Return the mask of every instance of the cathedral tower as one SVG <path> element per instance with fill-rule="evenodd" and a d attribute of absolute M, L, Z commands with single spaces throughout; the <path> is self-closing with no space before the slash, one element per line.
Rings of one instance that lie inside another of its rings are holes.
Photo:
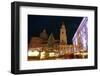
<path fill-rule="evenodd" d="M 67 44 L 67 39 L 66 30 L 64 22 L 63 21 L 60 29 L 60 43 Z"/>

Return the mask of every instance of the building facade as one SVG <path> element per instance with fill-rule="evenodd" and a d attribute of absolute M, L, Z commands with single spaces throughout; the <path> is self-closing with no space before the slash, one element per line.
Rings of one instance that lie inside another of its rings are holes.
<path fill-rule="evenodd" d="M 88 50 L 88 30 L 87 26 L 88 18 L 86 17 L 84 17 L 81 22 L 75 34 L 74 35 L 73 39 L 72 39 L 74 47 L 74 51 L 81 51 L 79 50 L 83 51 L 81 50 L 86 51 Z"/>

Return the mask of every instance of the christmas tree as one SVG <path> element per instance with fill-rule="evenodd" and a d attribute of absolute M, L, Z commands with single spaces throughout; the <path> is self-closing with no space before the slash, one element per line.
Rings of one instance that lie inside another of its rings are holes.
<path fill-rule="evenodd" d="M 55 40 L 53 34 L 51 33 L 48 40 L 48 45 L 49 47 L 53 47 Z"/>

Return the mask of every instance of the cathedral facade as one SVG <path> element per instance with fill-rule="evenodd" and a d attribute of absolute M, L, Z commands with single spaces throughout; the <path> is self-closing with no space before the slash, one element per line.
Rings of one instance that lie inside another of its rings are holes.
<path fill-rule="evenodd" d="M 66 50 L 67 46 L 68 48 L 67 41 L 67 35 L 66 28 L 64 22 L 62 22 L 60 29 L 60 36 L 59 34 L 60 38 L 59 36 L 60 40 L 56 40 L 53 35 L 53 33 L 49 34 L 51 35 L 49 37 L 45 29 L 40 33 L 40 37 L 32 37 L 29 44 L 29 48 L 34 48 L 41 47 L 45 47 L 52 46 L 54 48 L 58 48 L 58 50 Z"/>

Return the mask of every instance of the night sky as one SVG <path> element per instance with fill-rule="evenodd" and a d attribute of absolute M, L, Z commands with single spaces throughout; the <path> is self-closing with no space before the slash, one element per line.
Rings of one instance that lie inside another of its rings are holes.
<path fill-rule="evenodd" d="M 39 37 L 40 33 L 44 30 L 42 29 L 46 29 L 48 35 L 51 35 L 49 34 L 53 33 L 55 39 L 59 39 L 61 25 L 63 21 L 64 23 L 66 28 L 67 34 L 66 32 L 67 36 L 67 42 L 68 44 L 72 44 L 72 39 L 81 21 L 83 17 L 77 17 L 63 16 L 50 16 L 36 15 L 28 15 L 28 42 L 30 42 L 30 39 L 33 37 Z"/>

